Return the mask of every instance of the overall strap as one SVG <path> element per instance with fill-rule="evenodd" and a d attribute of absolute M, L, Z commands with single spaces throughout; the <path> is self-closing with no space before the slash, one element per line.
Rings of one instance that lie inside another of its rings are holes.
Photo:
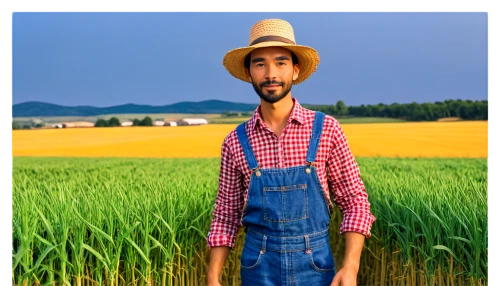
<path fill-rule="evenodd" d="M 316 111 L 312 129 L 312 133 L 309 144 L 306 162 L 311 163 L 315 161 L 316 157 L 316 155 L 320 140 L 322 132 L 323 125 L 325 114 L 321 112 Z"/>
<path fill-rule="evenodd" d="M 245 129 L 245 123 L 241 123 L 236 129 L 238 139 L 241 145 L 245 155 L 246 160 L 251 170 L 255 170 L 258 166 L 257 161 L 254 154 L 249 142 Z"/>

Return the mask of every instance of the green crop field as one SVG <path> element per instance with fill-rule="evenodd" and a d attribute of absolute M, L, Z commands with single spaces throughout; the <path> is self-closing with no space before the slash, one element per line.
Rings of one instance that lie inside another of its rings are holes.
<path fill-rule="evenodd" d="M 139 159 L 41 158 L 13 157 L 13 208 L 12 285 L 19 285 L 150 285 L 205 285 L 209 253 L 205 241 L 209 227 L 218 184 L 219 159 Z M 369 197 L 372 212 L 377 218 L 372 229 L 372 237 L 366 240 L 362 256 L 358 283 L 372 285 L 487 285 L 488 242 L 487 217 L 487 159 L 405 159 L 357 158 Z M 236 285 L 239 280 L 239 259 L 244 233 L 240 232 L 236 247 L 226 263 L 221 281 L 223 285 Z M 336 208 L 331 225 L 332 248 L 337 266 L 341 265 L 344 247 L 343 239 L 339 234 L 341 215 Z"/>

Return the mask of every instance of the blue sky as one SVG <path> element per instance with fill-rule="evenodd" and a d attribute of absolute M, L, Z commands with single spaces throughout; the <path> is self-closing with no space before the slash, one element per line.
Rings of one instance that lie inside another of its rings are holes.
<path fill-rule="evenodd" d="M 89 105 L 102 107 L 129 103 L 157 105 L 171 104 L 181 101 L 197 101 L 215 99 L 258 104 L 259 99 L 249 84 L 232 77 L 222 66 L 222 58 L 227 51 L 247 45 L 250 27 L 260 19 L 279 18 L 289 21 L 294 28 L 297 43 L 317 49 L 321 61 L 316 72 L 305 82 L 292 88 L 292 93 L 301 103 L 332 104 L 341 99 L 348 105 L 387 103 L 433 102 L 448 99 L 487 100 L 487 73 L 488 69 L 487 46 L 487 13 L 260 13 L 13 13 L 13 104 L 29 101 L 41 101 L 69 106 Z"/>

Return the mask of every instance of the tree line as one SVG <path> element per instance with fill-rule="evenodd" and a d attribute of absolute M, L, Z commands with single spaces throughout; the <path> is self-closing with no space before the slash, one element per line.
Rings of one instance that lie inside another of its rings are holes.
<path fill-rule="evenodd" d="M 434 121 L 440 118 L 451 117 L 458 117 L 464 120 L 488 120 L 488 100 L 478 100 L 474 101 L 457 99 L 459 100 L 446 100 L 443 102 L 437 101 L 433 103 L 425 103 L 419 104 L 415 102 L 407 104 L 402 104 L 394 103 L 389 105 L 380 103 L 375 105 L 346 106 L 342 100 L 337 101 L 336 105 L 302 105 L 306 108 L 313 110 L 318 111 L 334 116 L 373 117 L 382 117 L 402 119 L 410 121 Z"/>
<path fill-rule="evenodd" d="M 221 117 L 248 117 L 253 115 L 253 111 L 243 112 L 227 111 L 222 113 L 221 112 Z"/>
<path fill-rule="evenodd" d="M 100 118 L 96 121 L 95 126 L 96 127 L 116 127 L 121 126 L 120 120 L 116 117 L 112 117 L 108 120 Z M 153 126 L 153 121 L 148 115 L 141 120 L 137 119 L 132 120 L 133 126 Z"/>

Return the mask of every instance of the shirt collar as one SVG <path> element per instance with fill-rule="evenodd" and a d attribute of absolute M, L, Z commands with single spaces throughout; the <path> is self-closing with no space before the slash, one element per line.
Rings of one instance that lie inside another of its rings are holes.
<path fill-rule="evenodd" d="M 299 103 L 297 99 L 292 97 L 292 100 L 294 104 L 292 110 L 292 111 L 287 121 L 288 123 L 294 120 L 300 124 L 301 125 L 303 125 L 305 121 L 305 114 L 304 109 Z M 262 122 L 263 124 L 263 120 L 260 114 L 261 106 L 260 104 L 259 104 L 249 122 L 250 128 L 251 129 L 255 128 L 257 126 L 263 127 Z"/>

